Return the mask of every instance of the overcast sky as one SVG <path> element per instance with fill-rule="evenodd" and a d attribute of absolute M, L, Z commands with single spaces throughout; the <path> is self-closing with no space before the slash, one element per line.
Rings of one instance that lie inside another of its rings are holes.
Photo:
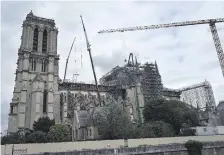
<path fill-rule="evenodd" d="M 71 78 L 76 71 L 79 75 L 77 81 L 90 82 L 94 80 L 92 72 L 88 52 L 87 54 L 84 34 L 81 25 L 80 14 L 83 16 L 92 49 L 93 60 L 95 64 L 97 77 L 99 78 L 113 67 L 124 64 L 124 60 L 128 57 L 128 53 L 133 52 L 140 62 L 157 61 L 164 86 L 171 88 L 177 88 L 201 82 L 206 79 L 212 84 L 216 101 L 224 100 L 224 81 L 209 27 L 208 25 L 202 25 L 183 27 L 164 29 L 107 34 L 97 34 L 98 31 L 102 29 L 138 26 L 193 20 L 197 20 L 211 18 L 223 18 L 224 12 L 224 2 L 2 2 L 1 15 L 1 67 L 1 118 L 2 116 L 1 124 L 3 129 L 7 128 L 9 105 L 12 98 L 14 84 L 18 48 L 20 47 L 21 42 L 20 38 L 22 33 L 22 23 L 28 13 L 32 10 L 35 16 L 54 19 L 59 30 L 58 39 L 58 54 L 60 54 L 60 78 L 63 78 L 66 59 L 74 37 L 76 37 L 75 45 L 70 58 L 68 69 L 67 78 Z M 222 45 L 224 49 L 224 23 L 216 24 Z"/>

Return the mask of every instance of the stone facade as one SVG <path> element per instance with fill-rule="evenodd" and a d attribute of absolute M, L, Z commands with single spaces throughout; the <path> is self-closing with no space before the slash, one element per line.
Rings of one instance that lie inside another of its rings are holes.
<path fill-rule="evenodd" d="M 157 63 L 147 63 L 143 65 L 135 64 L 127 64 L 122 67 L 117 66 L 110 72 L 101 78 L 99 87 L 101 103 L 98 101 L 96 87 L 94 84 L 75 83 L 60 81 L 58 73 L 59 69 L 59 55 L 57 55 L 57 39 L 58 31 L 53 20 L 35 16 L 31 11 L 27 16 L 23 23 L 23 27 L 21 45 L 18 51 L 18 59 L 17 64 L 15 84 L 12 101 L 10 104 L 10 109 L 8 127 L 8 132 L 15 132 L 20 128 L 28 128 L 32 129 L 33 124 L 38 118 L 47 116 L 51 119 L 55 119 L 56 123 L 64 123 L 72 127 L 75 140 L 95 139 L 99 136 L 96 128 L 92 124 L 90 117 L 93 117 L 93 113 L 98 110 L 113 96 L 120 99 L 123 104 L 125 102 L 126 110 L 129 114 L 132 121 L 144 122 L 143 117 L 143 112 L 144 105 L 148 100 L 153 99 L 162 98 L 170 100 L 185 100 L 188 104 L 192 104 L 190 93 L 198 88 L 184 89 L 180 90 L 170 89 L 163 87 L 161 76 L 158 69 Z M 205 93 L 210 92 L 209 100 L 200 101 L 199 106 L 209 102 L 212 106 L 214 97 L 210 85 L 206 83 L 204 88 L 209 88 Z M 192 103 L 196 101 L 202 97 L 195 99 Z M 205 99 L 209 94 L 204 94 Z"/>
<path fill-rule="evenodd" d="M 77 83 L 61 82 L 63 83 L 59 83 L 60 99 L 60 122 L 63 123 L 68 124 L 73 129 L 74 139 L 75 140 L 97 139 L 101 137 L 100 136 L 97 131 L 98 131 L 96 127 L 94 127 L 91 117 L 93 118 L 94 112 L 95 112 L 99 111 L 101 107 L 105 106 L 105 105 L 109 100 L 113 100 L 114 96 L 121 100 L 122 101 L 126 99 L 127 98 L 126 91 L 127 90 L 120 88 L 122 87 L 114 86 L 106 86 L 100 85 L 98 86 L 101 100 L 100 105 L 97 96 L 96 86 L 92 84 Z M 127 108 L 132 107 L 127 105 Z"/>
<path fill-rule="evenodd" d="M 10 104 L 9 122 L 8 127 L 8 132 L 14 132 L 20 128 L 32 128 L 33 122 L 40 117 L 47 116 L 52 119 L 55 118 L 57 121 L 57 113 L 55 110 L 59 104 L 59 100 L 54 100 L 59 99 L 58 84 L 58 65 L 59 55 L 57 55 L 57 37 L 58 31 L 53 20 L 38 17 L 33 15 L 32 10 L 27 16 L 22 25 L 23 29 L 21 40 L 21 45 L 18 51 L 18 56 L 16 74 L 15 84 L 12 101 Z"/>

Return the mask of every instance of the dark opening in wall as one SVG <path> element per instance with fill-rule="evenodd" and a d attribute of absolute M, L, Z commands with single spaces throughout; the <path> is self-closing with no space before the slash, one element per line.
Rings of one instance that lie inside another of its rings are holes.
<path fill-rule="evenodd" d="M 39 29 L 35 28 L 33 38 L 33 52 L 37 52 L 38 46 L 38 30 Z"/>
<path fill-rule="evenodd" d="M 30 61 L 31 61 L 31 71 L 36 71 L 36 60 L 32 58 Z"/>
<path fill-rule="evenodd" d="M 14 113 L 13 112 L 13 106 L 10 106 L 10 114 Z"/>
<path fill-rule="evenodd" d="M 41 72 L 46 72 L 47 68 L 47 60 L 42 60 L 41 65 Z"/>
<path fill-rule="evenodd" d="M 47 111 L 47 95 L 48 93 L 46 89 L 44 90 L 43 99 L 43 113 L 46 113 Z"/>
<path fill-rule="evenodd" d="M 43 33 L 42 47 L 42 53 L 46 53 L 47 51 L 47 32 L 45 29 Z"/>

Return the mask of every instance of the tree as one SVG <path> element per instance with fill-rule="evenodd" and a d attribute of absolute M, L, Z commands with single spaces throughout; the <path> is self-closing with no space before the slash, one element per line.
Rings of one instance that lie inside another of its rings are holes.
<path fill-rule="evenodd" d="M 48 142 L 48 138 L 46 133 L 42 131 L 34 131 L 33 133 L 29 134 L 26 138 L 26 142 L 29 143 L 47 143 Z"/>
<path fill-rule="evenodd" d="M 150 124 L 148 123 L 146 123 L 142 126 L 137 128 L 139 129 L 135 130 L 137 131 L 138 137 L 139 138 L 151 138 L 156 137 L 153 130 L 152 129 Z"/>
<path fill-rule="evenodd" d="M 26 141 L 26 136 L 32 131 L 29 129 L 21 129 L 16 132 L 14 133 L 8 133 L 8 134 L 1 137 L 1 143 L 2 145 L 7 144 L 16 144 L 25 143 Z"/>
<path fill-rule="evenodd" d="M 94 115 L 94 121 L 97 127 L 98 127 L 98 131 L 101 136 L 102 139 L 124 139 L 129 138 L 133 135 L 134 129 L 134 128 L 125 110 L 123 102 L 121 100 L 113 98 L 106 100 L 105 106 L 101 108 L 100 109 L 97 113 L 97 110 Z"/>
<path fill-rule="evenodd" d="M 69 129 L 66 125 L 62 124 L 57 124 L 51 127 L 49 132 L 48 133 L 49 140 L 52 142 L 63 142 L 70 141 L 71 139 L 71 135 Z"/>
<path fill-rule="evenodd" d="M 162 137 L 171 137 L 175 135 L 175 132 L 173 128 L 170 124 L 162 122 L 163 121 L 156 121 L 152 122 L 149 122 L 142 125 L 138 132 L 139 132 L 139 137 L 137 138 L 145 138 Z"/>
<path fill-rule="evenodd" d="M 143 112 L 144 120 L 147 122 L 157 121 L 161 121 L 165 123 L 167 123 L 171 125 L 175 131 L 175 134 L 178 135 L 182 127 L 188 127 L 195 126 L 199 125 L 199 120 L 195 109 L 192 107 L 183 102 L 174 100 L 169 100 L 159 99 L 157 100 L 152 100 L 148 103 L 146 103 Z"/>
<path fill-rule="evenodd" d="M 55 125 L 55 121 L 50 119 L 48 118 L 50 117 L 41 117 L 36 121 L 34 122 L 33 126 L 33 130 L 36 131 L 42 131 L 46 133 L 48 133 L 50 129 L 51 126 Z"/>
<path fill-rule="evenodd" d="M 170 124 L 162 122 L 163 121 L 154 121 L 156 122 L 151 122 L 150 124 L 150 128 L 155 136 L 156 137 L 173 137 L 175 134 L 175 132 L 173 128 Z"/>
<path fill-rule="evenodd" d="M 10 133 L 7 135 L 3 135 L 5 136 L 1 137 L 1 145 L 10 144 L 19 144 L 23 142 L 24 140 L 23 136 L 19 135 L 17 131 L 16 133 Z"/>

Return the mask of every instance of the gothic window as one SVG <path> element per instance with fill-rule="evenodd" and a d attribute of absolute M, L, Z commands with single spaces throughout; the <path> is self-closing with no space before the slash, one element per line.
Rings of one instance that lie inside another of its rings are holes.
<path fill-rule="evenodd" d="M 10 106 L 10 114 L 14 113 L 13 112 L 13 106 Z"/>
<path fill-rule="evenodd" d="M 46 60 L 42 60 L 41 63 L 41 72 L 46 72 L 47 65 L 47 61 Z"/>
<path fill-rule="evenodd" d="M 33 38 L 33 52 L 37 52 L 38 46 L 38 30 L 39 29 L 35 28 Z"/>
<path fill-rule="evenodd" d="M 36 63 L 37 63 L 35 59 L 31 59 L 31 71 L 36 71 Z"/>
<path fill-rule="evenodd" d="M 43 113 L 46 113 L 47 111 L 47 94 L 48 94 L 46 89 L 44 90 L 43 99 Z"/>
<path fill-rule="evenodd" d="M 43 33 L 42 47 L 42 53 L 46 53 L 47 51 L 47 32 L 45 29 Z"/>

